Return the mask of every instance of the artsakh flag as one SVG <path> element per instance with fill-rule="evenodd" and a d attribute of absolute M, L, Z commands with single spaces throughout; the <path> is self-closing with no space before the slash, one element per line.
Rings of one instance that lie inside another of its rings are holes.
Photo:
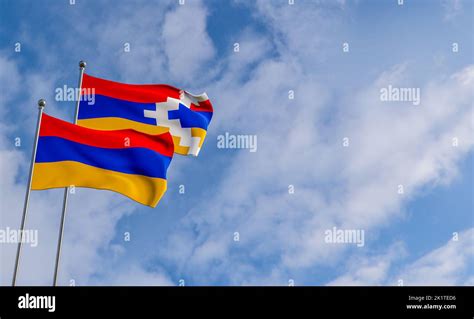
<path fill-rule="evenodd" d="M 163 195 L 167 188 L 166 174 L 174 152 L 173 140 L 168 131 L 157 135 L 149 135 L 129 129 L 104 131 L 94 130 L 69 123 L 47 115 L 43 113 L 41 121 L 37 150 L 33 171 L 32 190 L 39 190 L 75 186 L 109 190 L 120 193 L 142 204 L 155 207 Z"/>
<path fill-rule="evenodd" d="M 78 116 L 78 125 L 94 129 L 105 130 L 132 129 L 149 134 L 158 134 L 169 131 L 173 139 L 175 152 L 182 155 L 192 155 L 197 156 L 203 144 L 213 113 L 213 109 L 206 93 L 199 95 L 193 95 L 187 92 L 168 85 L 156 84 L 139 85 L 118 83 L 84 74 L 82 83 L 81 98 Z"/>

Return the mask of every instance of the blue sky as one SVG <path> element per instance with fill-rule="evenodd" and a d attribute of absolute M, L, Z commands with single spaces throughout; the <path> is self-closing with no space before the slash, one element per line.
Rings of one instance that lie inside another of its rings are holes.
<path fill-rule="evenodd" d="M 80 189 L 71 197 L 66 227 L 60 283 L 83 285 L 178 285 L 182 279 L 186 285 L 289 285 L 372 285 L 423 284 L 470 285 L 474 284 L 473 149 L 472 119 L 474 75 L 472 34 L 474 5 L 469 1 L 394 1 L 296 1 L 292 6 L 286 1 L 184 1 L 105 1 L 18 1 L 1 0 L 0 55 L 1 83 L 0 167 L 2 175 L 1 229 L 18 227 L 27 175 L 38 98 L 48 99 L 47 113 L 71 121 L 75 102 L 54 101 L 56 87 L 77 86 L 78 60 L 86 60 L 88 74 L 129 83 L 167 83 L 195 93 L 207 92 L 216 110 L 203 148 L 198 158 L 175 157 L 168 172 L 168 191 L 156 209 L 143 207 L 115 193 Z M 50 285 L 63 190 L 33 192 L 27 228 L 39 230 L 39 247 L 25 249 L 19 284 Z M 324 232 L 333 228 L 365 231 L 365 244 L 360 248 L 351 243 L 329 244 L 324 241 Z M 226 133 L 258 136 L 258 150 L 217 148 L 217 137 Z M 388 86 L 420 89 L 421 103 L 381 101 L 379 91 Z M 15 245 L 1 244 L 1 285 L 10 284 Z M 350 139 L 349 147 L 342 147 L 344 137 Z M 131 241 L 124 241 L 124 232 L 130 232 Z M 15 52 L 15 43 L 21 43 L 21 52 Z M 240 52 L 234 52 L 234 43 L 240 43 Z M 185 194 L 179 194 L 179 185 L 185 185 Z M 397 193 L 399 184 L 404 186 L 404 194 Z M 349 44 L 349 52 L 343 52 L 343 43 Z M 458 43 L 459 51 L 453 53 L 453 43 Z M 289 90 L 294 91 L 294 99 L 287 98 Z M 130 44 L 130 52 L 123 51 L 126 43 Z M 294 187 L 294 194 L 288 192 L 289 184 Z"/>

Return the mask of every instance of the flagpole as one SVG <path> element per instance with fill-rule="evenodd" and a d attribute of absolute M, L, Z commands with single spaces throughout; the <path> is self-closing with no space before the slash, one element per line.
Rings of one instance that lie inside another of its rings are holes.
<path fill-rule="evenodd" d="M 42 116 L 45 105 L 46 107 L 46 102 L 43 98 L 38 101 L 38 114 L 36 130 L 33 148 L 29 174 L 27 191 L 25 197 L 24 207 L 23 212 L 20 229 L 20 236 L 17 249 L 15 264 L 12 282 L 12 286 L 15 286 L 17 278 L 19 266 L 22 245 L 24 229 L 25 227 L 31 189 L 33 172 L 34 170 L 34 163 L 36 155 L 37 147 Z"/>
<path fill-rule="evenodd" d="M 68 196 L 70 187 L 66 187 L 64 191 L 63 205 L 59 231 L 58 238 L 58 242 L 56 256 L 54 273 L 53 286 L 57 285 L 58 274 L 60 259 L 62 243 L 64 229 L 66 210 L 67 210 Z M 81 97 L 82 81 L 84 72 L 86 65 L 86 61 L 80 61 L 79 64 L 80 72 L 78 86 L 79 89 L 77 95 L 75 111 L 74 124 L 77 124 L 77 122 Z"/>

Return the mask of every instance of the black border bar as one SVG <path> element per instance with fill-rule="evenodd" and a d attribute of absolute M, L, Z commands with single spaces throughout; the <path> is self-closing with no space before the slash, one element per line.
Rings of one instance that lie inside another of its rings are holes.
<path fill-rule="evenodd" d="M 38 318 L 62 318 L 82 316 L 90 317 L 98 311 L 105 312 L 110 315 L 114 314 L 122 317 L 126 314 L 148 314 L 152 317 L 161 317 L 177 312 L 196 311 L 190 303 L 199 300 L 200 308 L 212 312 L 225 306 L 229 313 L 222 312 L 220 316 L 225 317 L 239 310 L 263 307 L 269 313 L 275 310 L 277 314 L 283 309 L 296 312 L 307 308 L 311 317 L 324 314 L 337 314 L 342 313 L 355 315 L 370 314 L 404 315 L 402 317 L 456 318 L 460 317 L 474 318 L 474 287 L 297 287 L 149 287 L 0 287 L 0 319 L 21 318 L 27 317 Z M 35 309 L 19 309 L 20 298 L 27 295 L 30 301 L 38 297 L 55 297 L 55 310 L 51 313 L 47 308 Z M 408 309 L 409 305 L 420 305 L 422 309 Z M 292 307 L 295 302 L 298 306 Z"/>

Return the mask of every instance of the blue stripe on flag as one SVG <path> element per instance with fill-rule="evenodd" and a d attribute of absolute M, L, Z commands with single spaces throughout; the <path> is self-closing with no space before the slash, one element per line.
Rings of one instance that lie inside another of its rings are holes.
<path fill-rule="evenodd" d="M 78 119 L 85 119 L 109 117 L 117 117 L 152 125 L 156 125 L 156 119 L 145 117 L 143 112 L 146 110 L 156 110 L 156 103 L 144 103 L 132 102 L 95 94 L 95 104 L 89 105 L 87 101 L 80 100 Z"/>
<path fill-rule="evenodd" d="M 100 168 L 124 173 L 141 175 L 145 176 L 162 178 L 166 179 L 166 171 L 170 163 L 171 158 L 160 154 L 152 150 L 145 148 L 132 148 L 110 149 L 86 145 L 58 137 L 52 136 L 40 136 L 38 142 L 38 148 L 35 163 L 67 161 L 74 161 Z"/>

